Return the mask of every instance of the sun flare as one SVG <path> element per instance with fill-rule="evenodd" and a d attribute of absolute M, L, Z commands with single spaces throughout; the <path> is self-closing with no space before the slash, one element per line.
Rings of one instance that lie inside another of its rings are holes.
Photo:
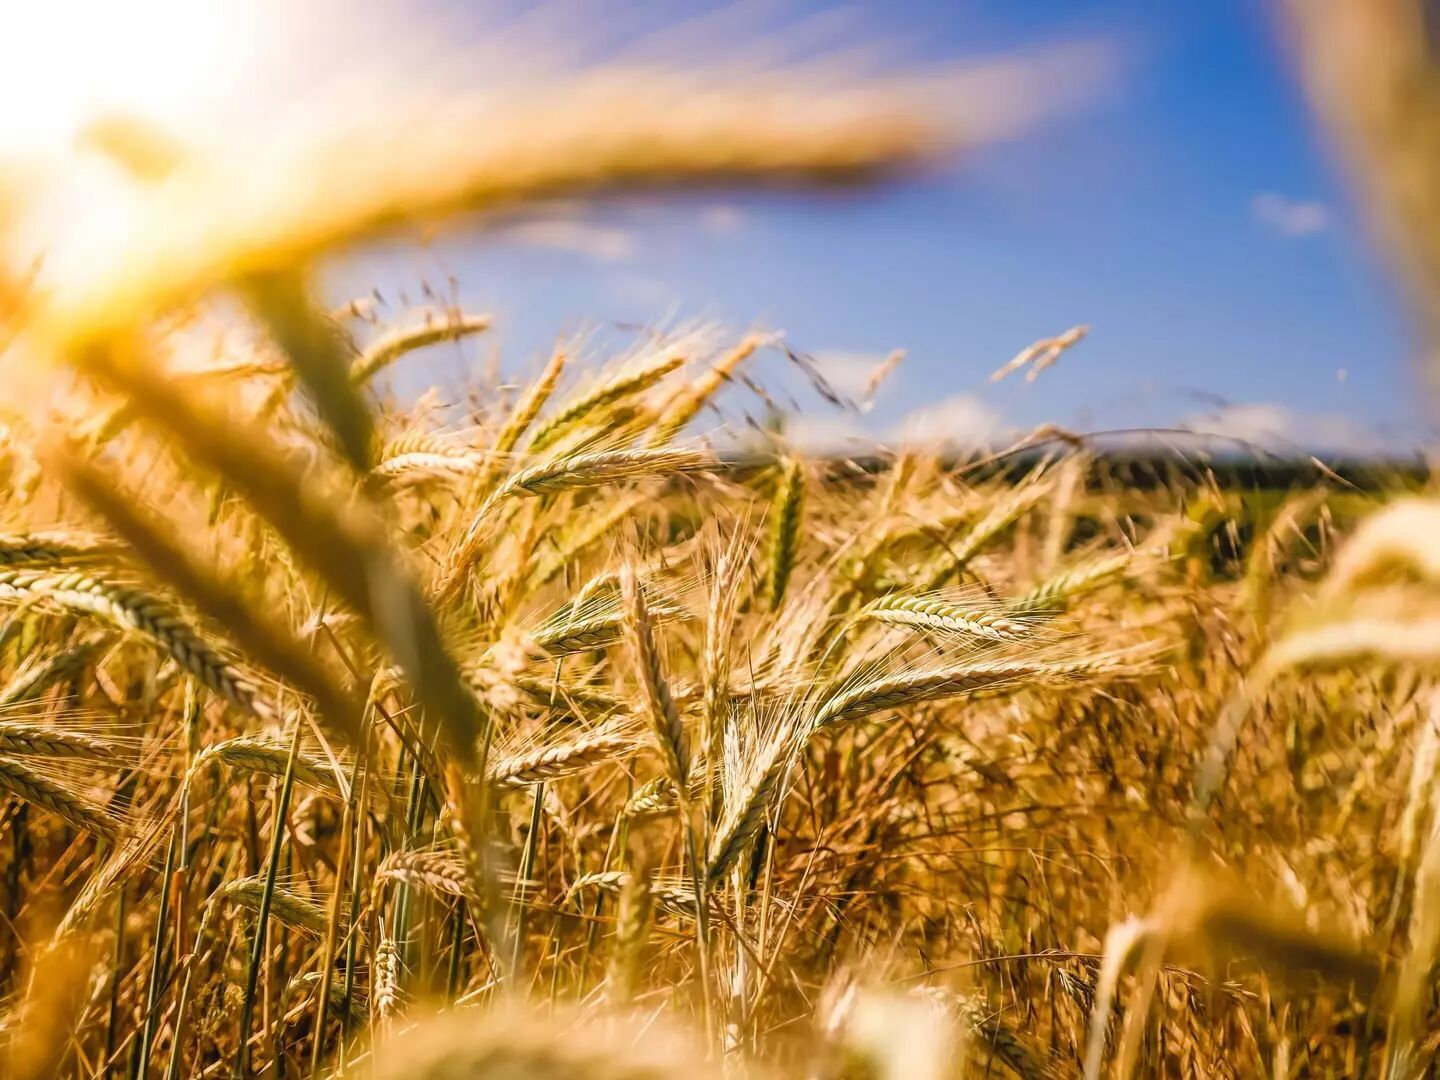
<path fill-rule="evenodd" d="M 136 115 L 159 123 L 178 122 L 194 115 L 230 90 L 251 46 L 254 5 L 241 0 L 129 0 L 123 4 L 97 0 L 49 0 L 8 6 L 0 48 L 0 93 L 8 104 L 0 113 L 0 151 L 32 153 L 62 149 L 94 118 L 114 114 Z"/>

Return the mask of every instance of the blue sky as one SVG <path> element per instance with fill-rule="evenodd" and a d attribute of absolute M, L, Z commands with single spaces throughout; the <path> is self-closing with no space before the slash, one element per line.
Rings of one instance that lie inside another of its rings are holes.
<path fill-rule="evenodd" d="M 400 239 L 332 271 L 330 286 L 338 297 L 376 285 L 390 298 L 453 274 L 466 307 L 496 312 L 508 364 L 519 368 L 563 334 L 591 325 L 710 316 L 740 330 L 754 324 L 783 329 L 793 345 L 851 372 L 846 357 L 879 357 L 898 347 L 908 356 L 859 428 L 883 439 L 919 410 L 933 428 L 983 419 L 1013 429 L 1050 421 L 1085 430 L 1176 424 L 1253 435 L 1264 444 L 1409 449 L 1424 429 L 1406 321 L 1379 259 L 1371 250 L 1288 67 L 1274 10 L 1245 0 L 1172 2 L 1009 0 L 893 1 L 849 6 L 836 16 L 833 47 L 882 39 L 896 57 L 942 62 L 1080 40 L 1107 44 L 1114 55 L 1110 84 L 1097 98 L 1013 141 L 980 149 L 937 174 L 855 194 L 814 197 L 718 194 L 602 206 L 566 226 L 588 254 L 548 247 L 555 230 L 450 237 L 430 247 Z M 992 387 L 986 376 L 1025 344 L 1078 323 L 1090 323 L 1091 335 L 1032 385 L 1013 378 Z M 740 21 L 758 35 L 788 33 L 825 4 L 750 5 Z M 674 18 L 674 7 L 625 5 L 612 46 Z M 453 349 L 400 376 L 401 390 L 461 362 Z"/>

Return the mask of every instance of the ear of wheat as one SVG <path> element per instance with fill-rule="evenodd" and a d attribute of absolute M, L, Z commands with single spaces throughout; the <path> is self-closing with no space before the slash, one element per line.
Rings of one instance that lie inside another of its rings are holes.
<path fill-rule="evenodd" d="M 111 761 L 122 760 L 123 752 L 117 744 L 96 736 L 47 725 L 17 720 L 0 721 L 0 754 L 16 757 L 33 756 Z"/>
<path fill-rule="evenodd" d="M 101 640 L 97 637 L 85 639 L 64 648 L 44 660 L 22 669 L 0 690 L 0 707 L 9 706 L 37 697 L 54 684 L 77 675 L 95 659 L 101 648 Z"/>
<path fill-rule="evenodd" d="M 901 596 L 883 598 L 868 605 L 861 613 L 864 617 L 887 624 L 910 627 L 933 632 L 997 642 L 1023 641 L 1035 633 L 1036 625 L 1023 615 L 1010 614 L 942 595 L 909 597 Z"/>
<path fill-rule="evenodd" d="M 0 757 L 0 787 L 22 800 L 40 807 L 81 830 L 112 842 L 121 838 L 125 831 L 119 821 L 102 807 L 83 795 L 34 771 L 19 761 L 8 757 Z"/>
<path fill-rule="evenodd" d="M 621 371 L 563 406 L 558 411 L 538 425 L 532 433 L 528 446 L 530 453 L 538 452 L 555 441 L 560 435 L 594 413 L 642 392 L 655 384 L 684 364 L 686 358 L 679 352 L 664 352 L 652 359 Z"/>
<path fill-rule="evenodd" d="M 672 781 L 683 797 L 692 767 L 690 737 L 673 699 L 663 667 L 644 592 L 632 568 L 627 565 L 621 568 L 619 580 L 621 598 L 624 609 L 623 629 L 635 671 L 642 705 L 640 712 L 650 726 L 654 741 Z"/>
<path fill-rule="evenodd" d="M 768 596 L 772 607 L 778 607 L 784 597 L 795 562 L 797 542 L 804 502 L 805 484 L 802 464 L 794 458 L 783 461 L 772 502 Z"/>
<path fill-rule="evenodd" d="M 382 335 L 364 349 L 351 363 L 349 373 L 352 381 L 360 384 L 367 383 L 385 368 L 407 353 L 441 342 L 452 341 L 475 335 L 490 329 L 493 321 L 492 316 L 459 314 L 452 316 L 446 315 L 428 320 L 417 326 L 403 327 Z"/>
<path fill-rule="evenodd" d="M 524 787 L 557 779 L 608 763 L 618 762 L 637 748 L 638 734 L 631 725 L 622 724 L 594 731 L 569 740 L 549 743 L 532 750 L 511 754 L 497 754 L 492 758 L 488 775 L 490 782 L 509 787 Z"/>
<path fill-rule="evenodd" d="M 273 709 L 261 698 L 252 679 L 199 637 L 177 610 L 167 602 L 131 587 L 78 573 L 55 574 L 37 571 L 0 570 L 0 595 L 21 601 L 31 597 L 65 610 L 102 617 L 122 629 L 137 631 L 164 650 L 204 685 L 245 712 L 267 722 L 274 720 Z"/>
<path fill-rule="evenodd" d="M 1126 665 L 1114 656 L 1103 656 L 1066 660 L 1002 660 L 970 662 L 905 672 L 859 681 L 823 699 L 813 718 L 813 726 L 816 730 L 857 720 L 875 712 L 928 701 L 1005 691 L 1031 685 L 1062 685 L 1089 677 L 1123 673 Z"/>
<path fill-rule="evenodd" d="M 328 923 L 325 912 L 321 907 L 289 890 L 276 886 L 271 892 L 269 913 L 287 925 L 318 937 L 324 937 Z M 259 912 L 265 891 L 266 883 L 263 877 L 237 879 L 225 884 L 215 894 L 218 900 L 235 904 L 253 912 Z"/>
<path fill-rule="evenodd" d="M 280 779 L 286 774 L 290 756 L 287 746 L 279 740 L 263 736 L 240 736 L 206 746 L 191 762 L 190 771 L 192 777 L 211 763 L 222 763 L 228 767 Z M 345 800 L 348 795 L 343 780 L 328 761 L 304 753 L 296 755 L 293 767 L 296 781 Z"/>

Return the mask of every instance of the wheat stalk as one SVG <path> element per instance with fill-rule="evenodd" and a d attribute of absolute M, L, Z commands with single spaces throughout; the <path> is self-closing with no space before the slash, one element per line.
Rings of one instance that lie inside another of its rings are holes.
<path fill-rule="evenodd" d="M 652 501 L 652 497 L 640 492 L 619 497 L 613 505 L 576 523 L 575 531 L 567 536 L 553 555 L 531 573 L 530 588 L 538 589 L 552 580 L 580 555 L 610 533 L 619 525 L 635 516 L 641 507 Z"/>
<path fill-rule="evenodd" d="M 743 776 L 736 778 L 734 790 L 726 795 L 724 811 L 714 830 L 708 855 L 707 874 L 711 885 L 721 882 L 763 824 L 773 798 L 784 782 L 795 747 L 789 735 L 788 725 L 782 725 L 766 739 Z"/>
<path fill-rule="evenodd" d="M 15 720 L 11 721 L 0 721 L 0 754 L 23 757 L 27 755 L 88 760 L 119 760 L 123 752 L 117 744 L 86 734 L 56 728 L 52 726 Z"/>
<path fill-rule="evenodd" d="M 1090 329 L 1087 325 L 1077 325 L 1058 335 L 1042 339 L 1024 349 L 990 376 L 991 383 L 999 381 L 1009 374 L 1030 364 L 1030 369 L 1026 374 L 1026 381 L 1034 381 L 1045 369 L 1054 364 L 1061 354 L 1084 338 Z"/>
<path fill-rule="evenodd" d="M 188 777 L 193 777 L 202 769 L 213 762 L 223 763 L 229 767 L 278 779 L 284 779 L 290 756 L 288 745 L 279 740 L 263 736 L 238 736 L 203 748 L 192 760 Z M 295 755 L 294 774 L 296 781 L 344 800 L 348 794 L 329 761 L 300 753 Z"/>
<path fill-rule="evenodd" d="M 469 876 L 460 860 L 445 852 L 397 850 L 386 856 L 376 872 L 376 881 L 398 881 L 419 885 L 439 895 L 473 898 Z"/>
<path fill-rule="evenodd" d="M 685 357 L 677 352 L 666 352 L 651 360 L 625 369 L 572 400 L 537 426 L 530 439 L 528 449 L 534 453 L 553 443 L 563 433 L 587 417 L 646 390 L 685 363 Z"/>
<path fill-rule="evenodd" d="M 89 562 L 115 555 L 120 548 L 111 539 L 71 532 L 49 532 L 23 535 L 0 535 L 0 566 L 14 566 L 56 564 L 75 562 Z"/>
<path fill-rule="evenodd" d="M 292 928 L 323 938 L 327 932 L 328 921 L 324 908 L 278 885 L 273 887 L 270 899 L 269 913 Z M 253 912 L 260 912 L 267 881 L 262 875 L 231 881 L 221 886 L 214 895 L 217 900 L 233 903 Z"/>
<path fill-rule="evenodd" d="M 44 571 L 0 570 L 0 597 L 21 600 L 31 597 L 50 602 L 63 609 L 102 617 L 123 629 L 137 631 L 161 647 L 202 684 L 246 712 L 268 723 L 275 719 L 272 708 L 260 698 L 251 679 L 201 639 L 184 618 L 167 602 L 134 588 L 78 573 L 51 574 Z"/>
<path fill-rule="evenodd" d="M 674 475 L 703 471 L 713 468 L 713 459 L 696 451 L 663 448 L 651 450 L 624 450 L 589 453 L 574 453 L 534 464 L 512 475 L 506 483 L 495 490 L 475 513 L 464 535 L 452 551 L 443 575 L 435 589 L 436 602 L 442 605 L 453 601 L 487 541 L 492 511 L 507 499 L 514 496 L 548 496 L 569 490 L 608 485 L 645 476 Z"/>
<path fill-rule="evenodd" d="M 1048 491 L 1048 485 L 1037 480 L 1030 480 L 998 500 L 971 528 L 964 536 L 937 559 L 933 568 L 926 573 L 918 591 L 924 593 L 936 590 L 950 577 L 964 569 L 997 535 L 1013 524 L 1039 501 Z"/>
<path fill-rule="evenodd" d="M 679 791 L 683 792 L 687 784 L 691 765 L 689 737 L 673 700 L 662 666 L 645 595 L 633 569 L 627 563 L 620 571 L 619 582 L 624 615 L 622 626 L 640 688 L 643 718 L 647 721 L 667 772 Z"/>
<path fill-rule="evenodd" d="M 459 449 L 447 440 L 413 437 L 385 445 L 380 454 L 378 463 L 370 470 L 372 476 L 390 480 L 405 479 L 414 474 L 468 476 L 483 471 L 487 458 L 473 451 Z"/>
<path fill-rule="evenodd" d="M 119 823 L 102 807 L 77 792 L 68 790 L 57 783 L 33 771 L 12 758 L 0 757 L 0 787 L 21 799 L 47 810 L 76 827 L 113 843 L 121 838 L 124 831 Z"/>
<path fill-rule="evenodd" d="M 593 731 L 571 740 L 545 744 L 526 752 L 501 756 L 492 760 L 488 776 L 490 782 L 503 787 L 521 788 L 565 777 L 600 765 L 617 761 L 636 748 L 636 733 L 629 724 Z"/>
<path fill-rule="evenodd" d="M 862 616 L 886 624 L 907 626 L 936 632 L 949 633 L 998 642 L 1012 642 L 1024 640 L 1035 633 L 1035 624 L 1024 617 L 976 607 L 945 596 L 917 596 L 913 597 L 886 597 L 871 603 L 862 610 Z"/>
<path fill-rule="evenodd" d="M 724 384 L 730 381 L 736 369 L 757 351 L 768 339 L 763 335 L 749 334 L 717 361 L 689 387 L 679 393 L 662 409 L 649 442 L 653 446 L 663 445 L 684 429 L 700 410 Z"/>
<path fill-rule="evenodd" d="M 615 577 L 607 573 L 590 580 L 572 600 L 547 618 L 529 634 L 536 647 L 555 655 L 604 648 L 620 640 L 626 616 L 622 603 L 614 588 Z M 643 586 L 647 619 L 655 626 L 684 614 L 681 609 L 667 600 L 653 588 Z"/>
<path fill-rule="evenodd" d="M 1123 672 L 1124 666 L 1113 656 L 1099 656 L 1057 661 L 1002 660 L 970 662 L 883 676 L 856 683 L 823 699 L 812 720 L 815 730 L 855 721 L 875 712 L 919 703 L 1035 685 L 1062 684 L 1097 675 Z"/>
<path fill-rule="evenodd" d="M 382 935 L 374 951 L 374 980 L 371 999 L 377 1017 L 383 1022 L 388 1021 L 396 1015 L 401 1007 L 402 999 L 399 982 L 401 965 L 398 947 L 393 939 Z"/>
<path fill-rule="evenodd" d="M 362 1023 L 366 1014 L 362 1003 L 348 998 L 343 987 L 333 984 L 329 989 L 327 1007 L 329 1011 L 355 1025 Z M 298 996 L 315 997 L 319 992 L 324 976 L 324 972 L 306 972 L 294 976 L 283 989 L 280 1000 L 288 1006 Z"/>
<path fill-rule="evenodd" d="M 616 696 L 595 687 L 573 683 L 561 683 L 519 674 L 514 681 L 515 687 L 540 705 L 572 704 L 604 714 L 612 713 L 620 708 L 620 700 Z"/>
<path fill-rule="evenodd" d="M 694 890 L 686 884 L 656 880 L 651 880 L 649 890 L 657 906 L 668 914 L 689 919 L 695 919 L 697 908 Z M 595 888 L 612 893 L 621 893 L 630 877 L 629 871 L 601 871 L 584 874 L 574 880 L 570 888 L 572 894 L 588 888 Z"/>
<path fill-rule="evenodd" d="M 671 779 L 667 776 L 658 776 L 635 790 L 627 801 L 623 812 L 626 817 L 639 818 L 664 815 L 674 812 L 679 806 L 678 794 Z"/>
<path fill-rule="evenodd" d="M 563 373 L 566 363 L 565 354 L 557 348 L 539 377 L 516 403 L 505 424 L 497 434 L 493 448 L 497 454 L 507 453 L 515 447 L 524 433 L 533 423 L 553 393 Z"/>
<path fill-rule="evenodd" d="M 21 670 L 0 691 L 0 707 L 9 706 L 37 697 L 53 684 L 76 675 L 88 665 L 100 649 L 101 643 L 98 638 L 89 638 L 70 646 L 34 665 Z"/>
<path fill-rule="evenodd" d="M 767 595 L 771 608 L 777 608 L 783 599 L 795 563 L 797 543 L 805 495 L 805 483 L 803 467 L 798 459 L 787 458 L 781 465 L 770 511 L 771 532 Z"/>
<path fill-rule="evenodd" d="M 620 450 L 568 455 L 552 461 L 542 462 L 515 473 L 497 494 L 497 499 L 513 495 L 551 495 L 567 490 L 608 485 L 621 481 L 652 476 L 670 476 L 705 471 L 715 467 L 712 457 L 700 452 L 674 448 Z"/>
<path fill-rule="evenodd" d="M 488 315 L 477 316 L 457 314 L 428 320 L 417 326 L 400 328 L 383 335 L 367 346 L 352 362 L 349 371 L 351 381 L 358 384 L 368 383 L 374 376 L 407 353 L 441 342 L 457 340 L 489 330 L 494 320 Z"/>
<path fill-rule="evenodd" d="M 1133 561 L 1132 553 L 1123 551 L 1112 555 L 1104 556 L 1062 571 L 1043 581 L 1012 601 L 1011 608 L 1018 612 L 1044 611 L 1055 608 L 1062 608 L 1081 595 L 1118 580 L 1124 576 Z"/>
<path fill-rule="evenodd" d="M 621 886 L 616 922 L 615 935 L 607 978 L 607 996 L 613 1003 L 622 1005 L 632 1000 L 638 980 L 640 957 L 650 930 L 652 899 L 649 872 L 643 868 L 627 874 Z"/>

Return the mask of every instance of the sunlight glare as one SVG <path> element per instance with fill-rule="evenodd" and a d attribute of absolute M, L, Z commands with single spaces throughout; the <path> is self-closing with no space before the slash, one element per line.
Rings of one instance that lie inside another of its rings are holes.
<path fill-rule="evenodd" d="M 69 146 L 79 129 L 98 116 L 123 113 L 164 124 L 180 124 L 203 111 L 231 89 L 252 42 L 246 0 L 47 0 L 9 5 L 0 42 L 0 99 L 8 103 L 0 113 L 0 151 L 51 152 Z"/>

